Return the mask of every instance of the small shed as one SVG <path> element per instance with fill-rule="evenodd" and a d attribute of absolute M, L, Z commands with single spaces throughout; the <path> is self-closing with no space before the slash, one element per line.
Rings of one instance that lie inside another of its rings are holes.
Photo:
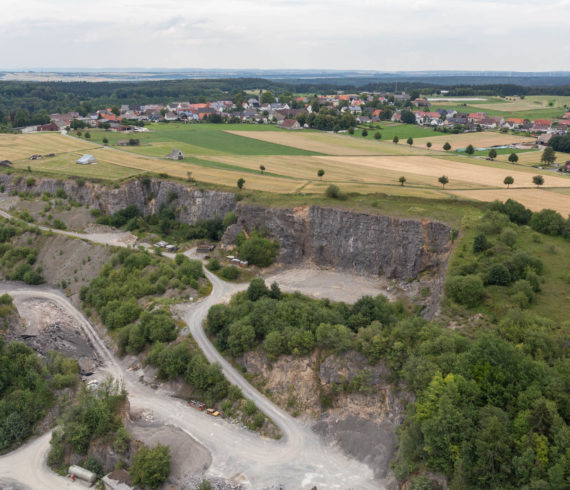
<path fill-rule="evenodd" d="M 4 160 L 0 161 L 0 167 L 12 167 L 12 162 L 8 160 Z"/>
<path fill-rule="evenodd" d="M 97 162 L 96 158 L 92 155 L 88 154 L 85 154 L 75 162 L 79 164 L 85 165 L 92 164 L 98 163 Z"/>
<path fill-rule="evenodd" d="M 175 160 L 182 160 L 184 157 L 184 155 L 182 151 L 178 149 L 173 149 L 171 153 L 167 156 L 167 158 Z"/>
<path fill-rule="evenodd" d="M 215 249 L 216 245 L 214 244 L 209 243 L 205 243 L 200 245 L 197 247 L 197 253 L 209 253 Z"/>

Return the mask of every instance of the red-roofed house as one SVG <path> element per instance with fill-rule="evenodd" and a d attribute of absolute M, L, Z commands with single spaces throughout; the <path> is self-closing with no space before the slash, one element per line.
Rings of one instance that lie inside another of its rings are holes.
<path fill-rule="evenodd" d="M 380 109 L 377 109 L 373 111 L 372 116 L 374 118 L 379 118 L 381 113 L 384 112 Z"/>
<path fill-rule="evenodd" d="M 548 120 L 538 119 L 536 119 L 533 124 L 532 130 L 535 131 L 547 131 L 551 129 L 552 121 Z"/>
<path fill-rule="evenodd" d="M 429 106 L 429 102 L 424 98 L 417 98 L 411 103 L 416 107 L 425 107 Z"/>
<path fill-rule="evenodd" d="M 563 115 L 563 119 L 570 119 L 570 112 L 568 112 Z"/>
<path fill-rule="evenodd" d="M 468 120 L 475 123 L 479 122 L 483 119 L 487 117 L 485 113 L 479 113 L 470 113 L 468 116 Z"/>
<path fill-rule="evenodd" d="M 524 123 L 524 119 L 520 118 L 510 118 L 505 122 L 504 126 L 509 128 L 510 129 L 517 129 L 521 127 Z"/>

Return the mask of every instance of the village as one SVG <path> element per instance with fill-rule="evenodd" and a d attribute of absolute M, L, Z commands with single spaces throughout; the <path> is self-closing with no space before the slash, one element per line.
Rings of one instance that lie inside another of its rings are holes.
<path fill-rule="evenodd" d="M 117 132 L 146 132 L 146 123 L 198 123 L 202 122 L 225 123 L 273 124 L 285 129 L 297 130 L 310 128 L 338 132 L 349 131 L 357 126 L 370 127 L 381 122 L 388 122 L 414 124 L 445 133 L 477 132 L 490 130 L 537 136 L 537 144 L 546 145 L 552 136 L 567 134 L 570 123 L 570 110 L 557 119 L 528 119 L 520 117 L 506 117 L 488 114 L 484 111 L 464 112 L 451 108 L 431 108 L 433 102 L 444 100 L 440 98 L 432 99 L 402 93 L 373 93 L 302 96 L 282 95 L 277 97 L 270 92 L 259 91 L 258 96 L 251 96 L 246 100 L 243 96 L 228 100 L 196 103 L 184 102 L 172 102 L 168 104 L 151 104 L 139 106 L 123 105 L 119 107 L 105 108 L 83 115 L 78 112 L 56 113 L 50 115 L 50 123 L 19 128 L 24 133 L 89 129 L 99 128 Z"/>

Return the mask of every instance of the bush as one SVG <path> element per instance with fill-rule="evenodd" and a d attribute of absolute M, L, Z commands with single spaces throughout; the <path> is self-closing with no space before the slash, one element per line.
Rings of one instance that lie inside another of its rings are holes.
<path fill-rule="evenodd" d="M 240 259 L 248 261 L 249 264 L 256 265 L 260 267 L 266 267 L 270 265 L 274 262 L 278 248 L 278 242 L 261 237 L 256 233 L 252 233 L 250 238 L 240 243 L 238 247 L 238 251 Z"/>
<path fill-rule="evenodd" d="M 509 270 L 502 264 L 494 264 L 490 269 L 487 276 L 487 284 L 493 285 L 506 286 L 511 283 L 511 276 Z"/>
<path fill-rule="evenodd" d="M 170 449 L 166 446 L 159 444 L 153 449 L 145 447 L 142 448 L 135 454 L 130 472 L 134 484 L 149 488 L 153 490 L 158 489 L 166 480 L 170 473 L 171 462 L 170 461 Z"/>
<path fill-rule="evenodd" d="M 217 258 L 214 258 L 210 259 L 206 267 L 207 267 L 207 269 L 213 272 L 220 270 L 221 266 L 219 261 Z"/>
<path fill-rule="evenodd" d="M 567 220 L 566 220 L 556 211 L 548 209 L 541 210 L 543 211 L 533 213 L 533 214 L 530 220 L 530 225 L 535 231 L 549 235 L 567 235 L 570 231 L 570 226 Z"/>
<path fill-rule="evenodd" d="M 484 293 L 484 286 L 482 281 L 479 276 L 473 275 L 467 276 L 451 276 L 445 283 L 444 287 L 446 295 L 450 297 L 454 302 L 470 307 L 478 306 L 482 302 Z"/>
<path fill-rule="evenodd" d="M 327 188 L 325 192 L 326 197 L 335 199 L 344 200 L 348 197 L 345 194 L 341 192 L 339 187 L 334 184 L 330 184 Z"/>
<path fill-rule="evenodd" d="M 488 240 L 485 234 L 483 233 L 479 233 L 479 234 L 475 236 L 473 244 L 473 252 L 476 253 L 480 253 L 485 251 L 492 247 L 491 243 Z"/>
<path fill-rule="evenodd" d="M 219 275 L 223 278 L 227 280 L 233 280 L 237 279 L 240 275 L 240 271 L 237 267 L 233 266 L 228 266 L 224 267 L 220 270 Z"/>
<path fill-rule="evenodd" d="M 528 224 L 532 216 L 532 211 L 528 209 L 523 205 L 509 198 L 505 203 L 499 202 L 501 201 L 496 201 L 492 204 L 491 209 L 495 210 L 507 215 L 512 222 L 517 224 L 522 225 Z"/>
<path fill-rule="evenodd" d="M 515 244 L 517 239 L 517 234 L 514 230 L 510 229 L 504 229 L 500 235 L 500 239 L 503 243 L 512 248 Z"/>

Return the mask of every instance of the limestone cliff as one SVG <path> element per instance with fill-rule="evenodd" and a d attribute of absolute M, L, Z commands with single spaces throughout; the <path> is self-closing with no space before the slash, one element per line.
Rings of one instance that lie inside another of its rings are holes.
<path fill-rule="evenodd" d="M 70 198 L 93 209 L 99 209 L 105 213 L 111 214 L 134 204 L 144 215 L 151 215 L 160 210 L 162 206 L 172 204 L 180 210 L 179 219 L 186 223 L 194 223 L 198 220 L 224 216 L 228 211 L 235 209 L 235 198 L 233 193 L 208 190 L 201 190 L 197 188 L 166 180 L 156 179 L 135 179 L 113 186 L 75 180 L 57 180 L 49 178 L 36 178 L 33 186 L 26 185 L 26 179 L 14 175 L 0 174 L 0 185 L 4 185 L 4 192 L 8 194 L 25 191 L 40 195 L 47 191 L 55 196 L 57 189 L 63 189 Z"/>
<path fill-rule="evenodd" d="M 278 239 L 280 246 L 278 260 L 285 264 L 297 264 L 308 261 L 318 265 L 366 275 L 382 275 L 389 278 L 402 279 L 416 278 L 419 273 L 428 270 L 436 271 L 445 266 L 451 249 L 451 228 L 443 223 L 427 220 L 406 219 L 316 206 L 293 208 L 271 208 L 237 203 L 238 223 L 229 228 L 224 237 L 225 243 L 230 243 L 238 230 L 263 229 L 271 238 Z"/>

